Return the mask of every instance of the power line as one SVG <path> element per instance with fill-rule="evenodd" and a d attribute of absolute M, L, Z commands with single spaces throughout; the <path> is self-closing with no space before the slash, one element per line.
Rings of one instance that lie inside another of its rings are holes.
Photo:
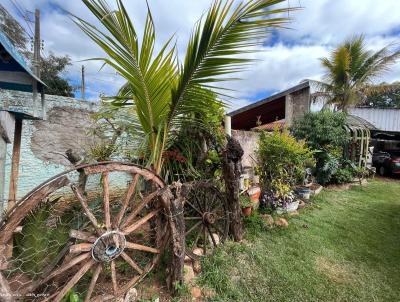
<path fill-rule="evenodd" d="M 25 22 L 26 23 L 28 28 L 30 32 L 29 34 L 28 32 L 25 28 L 21 26 L 21 27 L 23 30 L 28 36 L 28 37 L 32 39 L 34 35 L 33 31 L 29 23 L 30 22 L 32 22 L 27 18 L 26 13 L 23 12 L 23 7 L 21 10 L 21 8 L 18 4 L 16 0 L 9 0 L 11 3 L 15 8 L 21 17 Z"/>

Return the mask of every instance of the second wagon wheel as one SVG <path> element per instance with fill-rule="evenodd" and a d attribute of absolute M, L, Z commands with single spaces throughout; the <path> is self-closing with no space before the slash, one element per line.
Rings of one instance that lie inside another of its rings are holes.
<path fill-rule="evenodd" d="M 186 235 L 186 253 L 192 258 L 197 258 L 210 252 L 226 239 L 228 235 L 229 221 L 229 216 L 226 207 L 224 194 L 212 182 L 199 181 L 188 184 L 190 188 L 185 203 L 184 212 Z"/>
<path fill-rule="evenodd" d="M 163 208 L 158 196 L 164 185 L 163 181 L 149 170 L 133 165 L 111 162 L 82 166 L 61 174 L 45 182 L 19 201 L 0 222 L 0 293 L 11 301 L 61 301 L 67 294 L 76 293 L 86 301 L 107 301 L 122 296 L 133 286 L 145 277 L 158 261 L 167 237 L 165 230 Z M 81 175 L 86 175 L 87 181 L 84 189 Z"/>

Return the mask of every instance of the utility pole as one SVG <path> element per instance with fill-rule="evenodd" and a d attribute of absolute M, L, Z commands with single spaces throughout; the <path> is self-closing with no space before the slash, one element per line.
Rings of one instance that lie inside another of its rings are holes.
<path fill-rule="evenodd" d="M 83 64 L 82 66 L 81 83 L 81 99 L 83 100 L 87 99 L 85 97 L 85 68 Z"/>
<path fill-rule="evenodd" d="M 35 27 L 34 46 L 34 72 L 37 77 L 40 78 L 40 50 L 41 46 L 40 31 L 40 10 L 36 9 L 35 12 Z"/>

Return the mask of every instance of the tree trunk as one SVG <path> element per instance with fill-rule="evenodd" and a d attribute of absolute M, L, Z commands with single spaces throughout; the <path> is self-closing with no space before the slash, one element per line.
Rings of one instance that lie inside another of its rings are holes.
<path fill-rule="evenodd" d="M 236 241 L 241 241 L 243 237 L 243 227 L 241 219 L 241 209 L 239 197 L 239 185 L 241 170 L 241 159 L 243 155 L 243 150 L 240 145 L 235 139 L 228 137 L 227 145 L 224 151 L 223 158 L 223 174 L 225 183 L 226 193 L 226 202 L 230 217 L 230 221 L 229 232 L 230 236 Z"/>

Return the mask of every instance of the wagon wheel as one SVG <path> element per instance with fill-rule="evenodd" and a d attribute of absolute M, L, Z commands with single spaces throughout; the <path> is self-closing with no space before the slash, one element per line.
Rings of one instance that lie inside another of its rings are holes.
<path fill-rule="evenodd" d="M 18 202 L 0 222 L 0 295 L 13 297 L 8 300 L 49 301 L 60 301 L 67 294 L 72 291 L 80 295 L 86 301 L 107 301 L 123 295 L 133 286 L 143 279 L 157 263 L 168 236 L 165 232 L 163 208 L 157 196 L 165 185 L 161 179 L 150 171 L 134 165 L 112 162 L 84 165 L 63 173 L 47 181 L 35 189 Z M 84 173 L 87 177 L 86 191 L 77 181 Z M 10 250 L 10 243 L 13 237 L 13 246 Z"/>
<path fill-rule="evenodd" d="M 210 252 L 220 244 L 224 242 L 228 236 L 229 220 L 229 216 L 226 207 L 224 195 L 215 185 L 209 182 L 203 182 L 201 181 L 190 184 L 190 190 L 187 196 L 184 209 L 184 214 L 186 234 L 186 252 L 189 257 L 195 259 Z"/>

